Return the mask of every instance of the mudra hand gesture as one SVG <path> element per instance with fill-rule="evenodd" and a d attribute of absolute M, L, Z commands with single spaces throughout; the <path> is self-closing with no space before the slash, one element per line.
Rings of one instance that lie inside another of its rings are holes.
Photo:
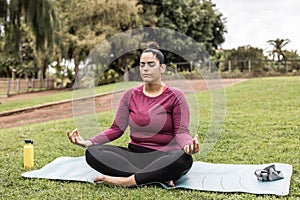
<path fill-rule="evenodd" d="M 89 140 L 85 140 L 81 137 L 77 128 L 72 131 L 73 132 L 68 131 L 67 134 L 69 139 L 71 143 L 84 147 L 87 147 L 92 145 L 92 142 Z"/>
<path fill-rule="evenodd" d="M 199 145 L 198 136 L 196 135 L 193 139 L 191 143 L 185 146 L 184 147 L 183 149 L 186 154 L 190 154 L 191 155 L 199 152 Z"/>

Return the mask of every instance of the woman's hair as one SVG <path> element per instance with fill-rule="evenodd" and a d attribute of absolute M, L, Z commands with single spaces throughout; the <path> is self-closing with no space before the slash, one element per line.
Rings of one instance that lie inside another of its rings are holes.
<path fill-rule="evenodd" d="M 160 64 L 164 64 L 164 56 L 160 50 L 159 51 L 159 46 L 157 42 L 152 42 L 147 46 L 149 47 L 142 52 L 145 53 L 150 52 L 154 54 L 158 60 L 159 60 Z"/>

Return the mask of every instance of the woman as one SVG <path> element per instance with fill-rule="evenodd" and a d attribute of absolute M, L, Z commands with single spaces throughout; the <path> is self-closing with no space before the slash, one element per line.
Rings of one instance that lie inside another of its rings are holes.
<path fill-rule="evenodd" d="M 95 178 L 94 182 L 103 182 L 109 184 L 123 186 L 132 186 L 156 182 L 164 182 L 171 186 L 174 186 L 174 182 L 190 170 L 193 162 L 191 155 L 199 151 L 199 144 L 197 136 L 192 139 L 188 129 L 190 116 L 189 109 L 185 96 L 179 89 L 165 85 L 162 81 L 162 75 L 165 71 L 164 56 L 158 48 L 157 43 L 153 42 L 142 54 L 140 58 L 140 74 L 144 84 L 128 90 L 124 92 L 113 123 L 110 128 L 93 137 L 88 140 L 84 140 L 80 135 L 76 128 L 73 132 L 68 131 L 69 140 L 73 143 L 87 148 L 86 153 L 86 160 L 89 165 L 103 175 Z M 130 130 L 130 136 L 131 140 L 128 145 L 128 148 L 103 144 L 114 140 L 120 137 L 129 124 Z"/>

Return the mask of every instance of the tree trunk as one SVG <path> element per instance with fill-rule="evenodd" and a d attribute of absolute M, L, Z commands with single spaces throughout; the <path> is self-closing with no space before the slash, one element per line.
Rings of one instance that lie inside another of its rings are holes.
<path fill-rule="evenodd" d="M 128 66 L 129 65 L 125 64 L 124 75 L 124 82 L 128 82 L 129 80 Z"/>
<path fill-rule="evenodd" d="M 80 61 L 79 62 L 79 57 L 77 54 L 74 58 L 74 62 L 75 68 L 74 66 L 75 75 L 75 79 L 71 82 L 73 82 L 73 89 L 79 89 L 80 85 L 79 69 L 79 65 Z"/>

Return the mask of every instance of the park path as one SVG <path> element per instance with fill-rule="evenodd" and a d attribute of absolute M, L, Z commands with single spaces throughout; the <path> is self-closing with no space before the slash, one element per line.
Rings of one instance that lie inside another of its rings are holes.
<path fill-rule="evenodd" d="M 11 111 L 7 113 L 0 113 L 0 127 L 1 129 L 20 126 L 30 124 L 38 123 L 55 120 L 59 119 L 70 118 L 74 116 L 74 111 L 73 107 L 76 105 L 80 105 L 79 108 L 88 108 L 75 111 L 77 116 L 94 112 L 101 112 L 111 110 L 115 99 L 119 99 L 122 93 L 120 92 L 112 92 L 90 98 L 84 98 L 76 101 L 72 100 L 66 101 L 56 102 L 41 106 L 37 106 L 30 108 L 23 109 L 16 111 Z M 187 84 L 184 84 L 188 86 L 186 90 L 191 90 L 184 92 L 203 91 L 208 90 L 207 85 L 210 85 L 211 90 L 214 86 L 219 88 L 219 85 L 214 85 L 213 82 L 208 84 L 202 80 L 187 80 Z M 15 95 L 6 99 L 2 98 L 1 101 L 12 101 L 20 99 L 31 98 L 38 96 L 47 95 L 54 95 L 62 91 L 47 91 L 35 93 L 23 94 Z M 222 79 L 223 87 L 227 87 L 241 82 L 248 79 Z M 177 81 L 164 81 L 169 85 L 176 86 L 180 88 L 182 85 L 181 81 L 175 80 Z M 220 84 L 219 80 L 216 84 Z M 90 107 L 93 103 L 94 107 Z"/>

